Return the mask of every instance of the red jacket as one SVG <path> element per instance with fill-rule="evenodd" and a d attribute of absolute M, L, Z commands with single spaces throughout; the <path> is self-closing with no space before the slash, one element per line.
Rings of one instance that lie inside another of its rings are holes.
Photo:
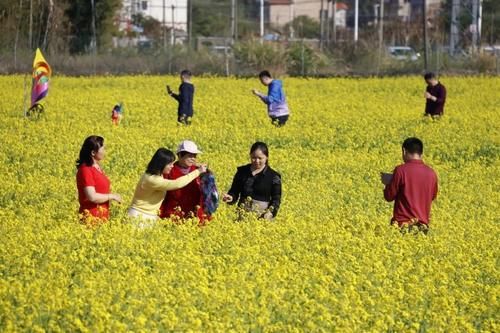
<path fill-rule="evenodd" d="M 167 191 L 165 198 L 160 208 L 160 218 L 168 218 L 172 216 L 177 216 L 181 218 L 187 218 L 197 216 L 202 222 L 206 217 L 203 210 L 203 204 L 200 178 L 198 177 L 186 186 L 180 189 L 171 191 Z M 176 162 L 169 175 L 164 178 L 171 179 L 176 179 L 185 175 Z M 189 170 L 189 172 L 196 170 L 197 166 L 192 166 Z"/>
<path fill-rule="evenodd" d="M 427 166 L 420 160 L 411 160 L 395 168 L 392 180 L 384 189 L 384 196 L 387 201 L 395 201 L 392 221 L 397 221 L 400 225 L 404 223 L 415 219 L 424 224 L 428 224 L 430 219 L 430 214 L 432 201 L 436 198 L 438 190 L 438 182 L 436 174 L 431 168 Z"/>

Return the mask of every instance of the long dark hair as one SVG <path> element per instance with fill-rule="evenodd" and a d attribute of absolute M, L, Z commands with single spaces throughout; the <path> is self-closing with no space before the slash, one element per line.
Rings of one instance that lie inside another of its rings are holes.
<path fill-rule="evenodd" d="M 269 157 L 269 152 L 267 144 L 263 142 L 258 142 L 260 141 L 256 142 L 252 145 L 250 150 L 250 154 L 254 153 L 256 150 L 260 150 L 268 159 Z M 266 164 L 268 164 L 268 161 L 266 161 Z"/>
<path fill-rule="evenodd" d="M 93 161 L 92 152 L 97 152 L 104 144 L 104 138 L 100 136 L 93 135 L 86 138 L 82 146 L 79 154 L 79 158 L 76 162 L 77 169 L 82 165 L 93 166 Z"/>
<path fill-rule="evenodd" d="M 153 175 L 161 175 L 165 166 L 169 164 L 174 162 L 176 158 L 174 153 L 167 149 L 163 148 L 159 148 L 155 153 L 152 158 L 147 167 L 146 173 Z"/>

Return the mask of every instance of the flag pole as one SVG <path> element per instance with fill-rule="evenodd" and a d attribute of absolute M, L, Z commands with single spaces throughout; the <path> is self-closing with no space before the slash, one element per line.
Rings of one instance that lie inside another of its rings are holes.
<path fill-rule="evenodd" d="M 27 106 L 26 102 L 27 98 L 27 80 L 28 74 L 25 74 L 24 81 L 24 88 L 23 105 L 23 114 L 25 118 L 27 115 Z"/>

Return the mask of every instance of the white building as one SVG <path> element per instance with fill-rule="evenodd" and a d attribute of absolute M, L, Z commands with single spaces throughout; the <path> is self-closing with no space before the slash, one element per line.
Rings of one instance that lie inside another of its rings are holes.
<path fill-rule="evenodd" d="M 132 15 L 141 14 L 146 17 L 149 16 L 157 20 L 163 24 L 168 28 L 174 27 L 175 30 L 187 31 L 188 1 L 186 0 L 123 0 L 122 9 L 120 15 L 120 30 L 126 30 L 131 28 L 130 22 L 131 22 Z"/>
<path fill-rule="evenodd" d="M 320 20 L 321 6 L 321 0 L 266 0 L 267 3 L 269 24 L 276 26 L 281 26 L 288 23 L 298 16 L 308 16 L 318 21 Z M 342 27 L 346 27 L 346 13 L 348 8 L 346 4 L 338 0 L 335 13 L 336 20 L 335 21 L 337 26 Z M 330 18 L 333 16 L 333 1 L 329 1 L 323 0 L 323 14 L 326 18 L 326 12 L 328 11 Z"/>

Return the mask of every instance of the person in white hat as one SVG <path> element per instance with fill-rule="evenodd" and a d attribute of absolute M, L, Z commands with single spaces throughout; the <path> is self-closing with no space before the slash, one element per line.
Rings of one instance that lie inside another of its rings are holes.
<path fill-rule="evenodd" d="M 204 213 L 200 178 L 198 177 L 186 186 L 180 189 L 172 191 L 168 191 L 160 208 L 160 218 L 172 218 L 170 217 L 185 218 L 198 217 L 202 222 L 208 218 Z M 184 140 L 179 145 L 177 149 L 177 154 L 178 158 L 168 176 L 168 179 L 176 179 L 190 173 L 198 168 L 197 155 L 203 153 L 194 142 L 189 140 Z"/>

